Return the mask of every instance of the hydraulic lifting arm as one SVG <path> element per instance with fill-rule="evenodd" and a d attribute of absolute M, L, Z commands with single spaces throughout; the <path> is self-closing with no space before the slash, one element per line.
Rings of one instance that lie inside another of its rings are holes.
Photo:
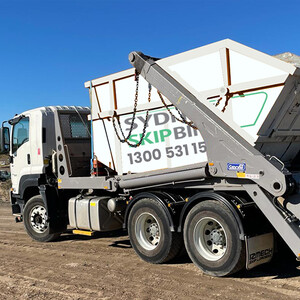
<path fill-rule="evenodd" d="M 198 99 L 157 64 L 154 59 L 137 52 L 132 52 L 129 57 L 131 63 L 144 78 L 157 89 L 188 118 L 194 123 L 202 135 L 207 146 L 207 152 L 210 174 L 215 177 L 232 178 L 241 178 L 239 172 L 232 172 L 232 170 L 228 170 L 228 163 L 244 164 L 247 169 L 247 174 L 251 174 L 253 177 L 244 177 L 245 179 L 249 178 L 255 182 L 274 196 L 282 196 L 287 190 L 285 174 L 271 163 L 257 150 L 232 128 L 204 104 L 208 98 Z"/>
<path fill-rule="evenodd" d="M 175 106 L 189 119 L 193 122 L 200 132 L 207 146 L 207 152 L 209 171 L 212 177 L 245 179 L 245 183 L 243 187 L 264 214 L 290 247 L 296 256 L 300 256 L 300 241 L 299 220 L 293 221 L 287 219 L 277 208 L 272 201 L 273 198 L 284 195 L 288 188 L 288 181 L 286 179 L 289 172 L 283 168 L 279 169 L 274 165 L 247 141 L 241 132 L 237 130 L 233 123 L 230 127 L 222 118 L 221 112 L 217 112 L 207 100 L 210 95 L 204 94 L 203 97 L 197 97 L 186 88 L 157 63 L 157 59 L 146 56 L 139 52 L 132 52 L 129 56 L 129 61 L 134 67 L 145 79 L 148 82 L 156 88 Z M 246 172 L 235 172 L 228 166 L 232 163 L 241 166 L 245 166 Z"/>

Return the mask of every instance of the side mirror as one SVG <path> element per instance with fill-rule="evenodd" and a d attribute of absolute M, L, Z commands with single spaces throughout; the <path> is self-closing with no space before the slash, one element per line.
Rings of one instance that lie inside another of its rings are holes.
<path fill-rule="evenodd" d="M 7 127 L 1 127 L 0 130 L 0 153 L 2 154 L 7 153 L 9 152 L 10 142 L 9 128 Z"/>

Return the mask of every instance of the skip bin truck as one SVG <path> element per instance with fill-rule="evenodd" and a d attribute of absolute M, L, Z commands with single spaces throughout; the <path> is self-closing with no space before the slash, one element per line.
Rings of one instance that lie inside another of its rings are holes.
<path fill-rule="evenodd" d="M 6 126 L 1 128 L 1 150 L 10 152 L 12 185 L 11 197 L 12 211 L 19 221 L 23 220 L 27 232 L 33 239 L 43 242 L 54 240 L 70 225 L 77 232 L 88 234 L 95 231 L 109 231 L 122 228 L 127 229 L 132 246 L 140 258 L 151 263 L 162 263 L 171 260 L 185 248 L 192 261 L 205 273 L 215 276 L 225 276 L 245 268 L 249 269 L 271 260 L 277 238 L 282 238 L 296 256 L 300 258 L 300 196 L 299 192 L 300 156 L 300 69 L 292 65 L 228 39 L 162 59 L 153 58 L 138 52 L 131 52 L 128 59 L 134 68 L 86 82 L 85 86 L 89 91 L 91 110 L 86 107 L 51 106 L 34 109 L 15 116 L 10 122 L 11 134 Z"/>

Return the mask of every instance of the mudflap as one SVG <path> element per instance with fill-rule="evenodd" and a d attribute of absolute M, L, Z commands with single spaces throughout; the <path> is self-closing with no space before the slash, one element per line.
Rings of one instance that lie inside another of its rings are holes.
<path fill-rule="evenodd" d="M 253 268 L 259 265 L 270 262 L 273 256 L 274 252 L 274 236 L 272 232 L 270 233 L 264 234 L 252 237 L 246 237 L 245 241 L 246 243 L 246 269 L 248 270 Z"/>

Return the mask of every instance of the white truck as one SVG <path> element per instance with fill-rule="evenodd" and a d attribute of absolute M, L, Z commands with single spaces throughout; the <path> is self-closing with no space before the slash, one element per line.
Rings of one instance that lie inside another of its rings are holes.
<path fill-rule="evenodd" d="M 129 59 L 134 68 L 87 82 L 92 109 L 85 107 L 50 106 L 34 109 L 15 116 L 9 122 L 11 129 L 2 126 L 0 133 L 1 151 L 10 153 L 12 186 L 11 197 L 12 211 L 18 221 L 23 221 L 27 232 L 33 239 L 43 242 L 55 240 L 70 224 L 75 233 L 90 234 L 95 231 L 109 231 L 123 228 L 127 229 L 132 246 L 137 254 L 144 260 L 151 263 L 162 263 L 172 259 L 185 248 L 192 261 L 205 273 L 215 276 L 226 276 L 245 268 L 249 269 L 272 259 L 276 238 L 281 237 L 297 257 L 300 257 L 300 197 L 299 193 L 300 151 L 300 68 L 228 39 L 163 59 L 152 58 L 135 51 L 130 54 Z"/>

